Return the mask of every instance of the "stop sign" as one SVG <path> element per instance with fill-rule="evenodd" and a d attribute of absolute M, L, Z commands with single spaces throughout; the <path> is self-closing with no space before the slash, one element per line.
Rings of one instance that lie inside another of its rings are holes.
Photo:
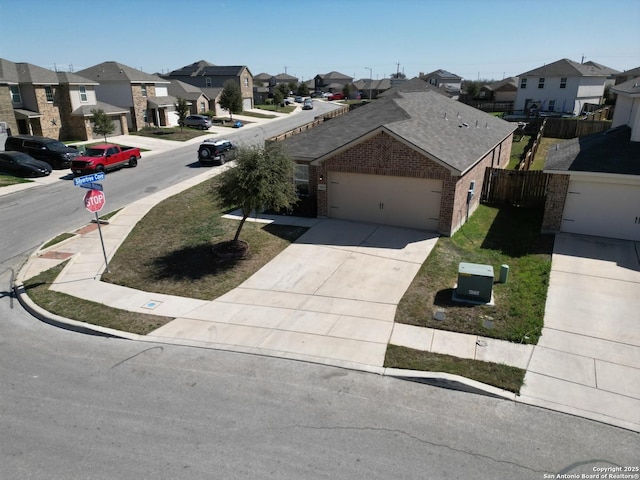
<path fill-rule="evenodd" d="M 104 207 L 105 201 L 105 196 L 103 192 L 99 190 L 92 190 L 94 189 L 88 191 L 85 195 L 84 200 L 85 208 L 89 211 L 93 213 L 97 213 Z"/>

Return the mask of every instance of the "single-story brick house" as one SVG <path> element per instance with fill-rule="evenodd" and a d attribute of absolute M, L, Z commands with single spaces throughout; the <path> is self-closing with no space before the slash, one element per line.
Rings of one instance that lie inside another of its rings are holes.
<path fill-rule="evenodd" d="M 474 211 L 478 204 L 486 167 L 505 167 L 509 161 L 513 133 L 516 126 L 432 91 L 394 92 L 389 95 L 342 116 L 329 120 L 317 127 L 284 140 L 285 149 L 298 165 L 297 184 L 317 201 L 317 216 L 384 224 L 439 232 L 444 235 L 452 235 L 466 220 L 468 214 Z M 470 188 L 474 189 L 473 195 L 467 195 Z"/>
<path fill-rule="evenodd" d="M 611 131 L 577 138 L 558 144 L 550 149 L 545 162 L 544 171 L 550 174 L 542 231 L 575 233 L 629 240 L 640 241 L 640 77 L 611 88 L 618 95 Z"/>

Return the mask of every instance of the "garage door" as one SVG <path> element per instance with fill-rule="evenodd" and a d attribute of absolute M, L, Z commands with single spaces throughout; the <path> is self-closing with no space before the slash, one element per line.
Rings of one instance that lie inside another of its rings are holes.
<path fill-rule="evenodd" d="M 112 122 L 114 128 L 113 132 L 108 135 L 111 136 L 117 136 L 122 135 L 122 127 L 120 115 L 110 116 L 109 118 Z M 97 139 L 101 138 L 104 139 L 104 135 L 98 134 L 92 131 L 92 138 Z"/>
<path fill-rule="evenodd" d="M 442 181 L 436 180 L 336 172 L 329 172 L 327 189 L 328 199 L 328 217 L 337 218 L 435 231 L 438 227 L 442 186 Z"/>
<path fill-rule="evenodd" d="M 640 185 L 607 183 L 571 180 L 570 182 L 563 215 L 561 230 L 565 232 L 575 233 L 638 241 L 640 240 Z"/>
<path fill-rule="evenodd" d="M 253 108 L 252 101 L 252 99 L 250 98 L 244 98 L 243 101 L 243 110 L 249 110 Z"/>

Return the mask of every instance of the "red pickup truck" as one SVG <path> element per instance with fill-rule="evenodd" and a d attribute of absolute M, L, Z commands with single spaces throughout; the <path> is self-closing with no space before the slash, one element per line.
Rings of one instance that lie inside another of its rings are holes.
<path fill-rule="evenodd" d="M 75 176 L 85 175 L 97 172 L 104 172 L 125 166 L 126 165 L 132 168 L 137 166 L 137 161 L 142 157 L 139 148 L 122 146 L 111 144 L 97 144 L 88 148 L 79 156 L 74 158 L 71 164 L 71 170 Z"/>

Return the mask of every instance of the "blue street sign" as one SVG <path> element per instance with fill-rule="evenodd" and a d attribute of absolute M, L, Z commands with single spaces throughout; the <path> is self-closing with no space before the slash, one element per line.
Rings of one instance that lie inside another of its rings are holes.
<path fill-rule="evenodd" d="M 103 187 L 102 184 L 98 183 L 85 183 L 87 184 L 83 184 L 79 185 L 80 187 L 89 189 L 103 191 Z"/>
<path fill-rule="evenodd" d="M 88 183 L 92 183 L 101 180 L 105 178 L 105 172 L 96 172 L 96 173 L 79 177 L 74 178 L 74 186 L 81 186 Z"/>

